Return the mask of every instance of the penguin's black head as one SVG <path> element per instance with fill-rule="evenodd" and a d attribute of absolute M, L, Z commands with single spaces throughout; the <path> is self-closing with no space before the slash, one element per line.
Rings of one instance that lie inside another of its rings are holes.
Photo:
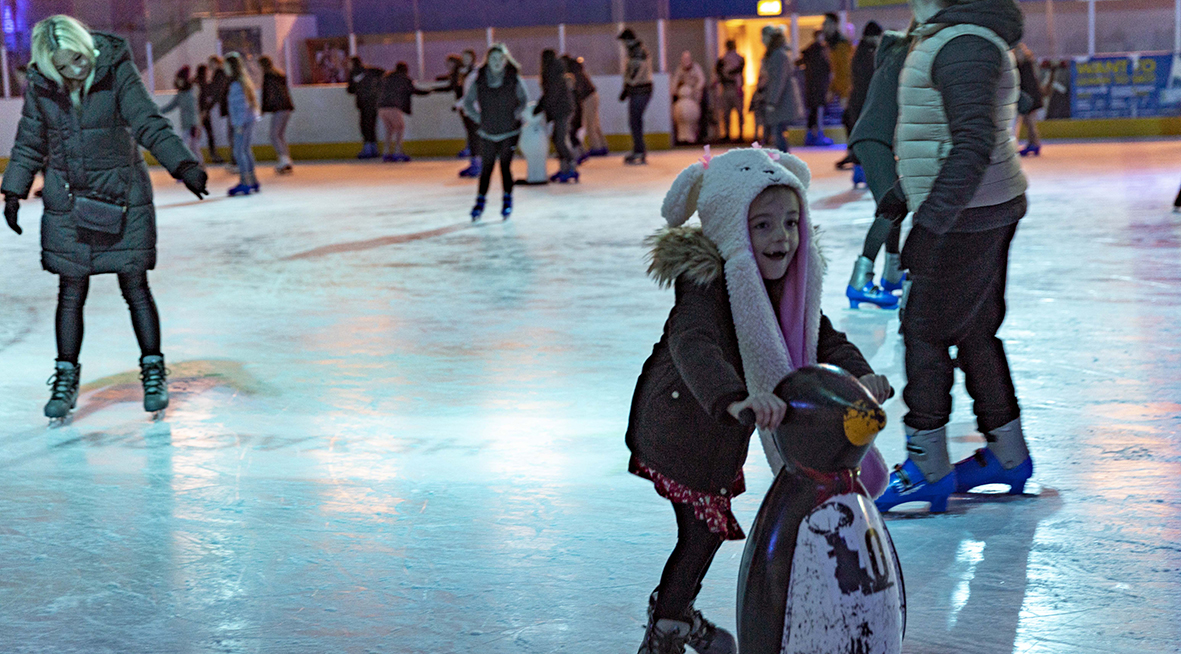
<path fill-rule="evenodd" d="M 783 379 L 774 392 L 788 404 L 787 416 L 775 432 L 775 440 L 780 453 L 785 459 L 822 472 L 831 472 L 857 468 L 876 436 L 886 425 L 886 414 L 863 385 L 851 374 L 834 366 L 822 364 L 799 369 Z"/>

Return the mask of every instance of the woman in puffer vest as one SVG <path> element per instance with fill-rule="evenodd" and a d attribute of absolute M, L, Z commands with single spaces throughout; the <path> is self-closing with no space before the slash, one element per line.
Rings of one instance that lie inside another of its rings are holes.
<path fill-rule="evenodd" d="M 206 172 L 158 109 L 141 80 L 124 38 L 89 30 L 72 16 L 57 15 L 36 23 L 31 37 L 32 57 L 21 120 L 0 190 L 5 196 L 5 220 L 20 235 L 17 217 L 20 199 L 26 199 L 37 172 L 45 173 L 41 235 L 43 268 L 61 277 L 56 322 L 58 355 L 46 417 L 63 420 L 76 403 L 81 365 L 78 361 L 83 332 L 82 314 L 91 275 L 117 273 L 140 347 L 145 410 L 155 412 L 166 409 L 168 400 L 158 312 L 148 286 L 147 273 L 156 263 L 156 231 L 151 180 L 138 146 L 146 147 L 159 162 L 201 199 L 206 194 Z"/>

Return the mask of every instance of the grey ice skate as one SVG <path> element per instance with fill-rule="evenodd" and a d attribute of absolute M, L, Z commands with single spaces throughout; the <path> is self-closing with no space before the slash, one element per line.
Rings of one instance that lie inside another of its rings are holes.
<path fill-rule="evenodd" d="M 54 374 L 47 380 L 47 385 L 51 386 L 51 397 L 44 409 L 44 415 L 50 419 L 50 426 L 62 425 L 68 420 L 71 410 L 75 408 L 78 394 L 81 365 L 63 361 L 57 361 Z"/>

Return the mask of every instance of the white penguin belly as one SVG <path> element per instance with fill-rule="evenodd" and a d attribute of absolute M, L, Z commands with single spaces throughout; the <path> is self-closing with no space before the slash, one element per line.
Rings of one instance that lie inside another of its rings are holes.
<path fill-rule="evenodd" d="M 866 497 L 856 494 L 843 494 L 829 499 L 813 510 L 800 524 L 788 587 L 783 639 L 781 654 L 847 653 L 852 654 L 897 654 L 901 652 L 904 595 L 892 543 L 880 515 Z"/>

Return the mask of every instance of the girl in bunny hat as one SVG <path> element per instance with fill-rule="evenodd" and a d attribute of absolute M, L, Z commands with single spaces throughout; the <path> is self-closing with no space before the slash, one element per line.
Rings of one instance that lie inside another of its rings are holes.
<path fill-rule="evenodd" d="M 661 285 L 675 288 L 675 301 L 662 336 L 643 367 L 632 402 L 626 441 L 632 453 L 629 471 L 654 482 L 658 493 L 672 502 L 678 526 L 678 540 L 649 603 L 649 622 L 639 654 L 681 653 L 688 644 L 700 654 L 728 654 L 737 650 L 733 636 L 704 619 L 692 605 L 721 542 L 746 537 L 730 509 L 730 499 L 745 490 L 742 469 L 752 431 L 736 418 L 747 407 L 755 413 L 769 463 L 777 473 L 783 464 L 769 436 L 786 415 L 786 404 L 772 393 L 777 383 L 797 368 L 818 363 L 832 363 L 857 376 L 881 402 L 891 390 L 885 376 L 875 375 L 859 351 L 819 310 L 825 263 L 810 220 L 806 193 L 811 174 L 803 161 L 787 153 L 756 147 L 734 150 L 716 157 L 706 156 L 680 173 L 663 201 L 662 214 L 669 226 L 652 236 L 649 274 Z M 879 463 L 878 480 L 865 482 L 876 495 L 885 486 L 885 467 Z M 696 211 L 702 225 L 684 225 Z"/>

